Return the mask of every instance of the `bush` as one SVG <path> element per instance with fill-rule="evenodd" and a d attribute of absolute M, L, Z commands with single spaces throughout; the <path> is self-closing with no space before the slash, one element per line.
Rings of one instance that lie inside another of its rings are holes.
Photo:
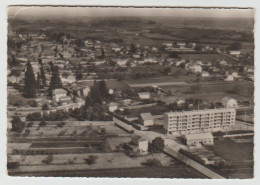
<path fill-rule="evenodd" d="M 28 127 L 32 127 L 34 123 L 34 121 L 33 123 L 32 121 L 28 123 L 27 126 Z"/>
<path fill-rule="evenodd" d="M 13 105 L 17 107 L 23 106 L 24 104 L 25 103 L 21 100 L 18 100 L 14 102 Z"/>
<path fill-rule="evenodd" d="M 38 102 L 35 100 L 31 100 L 27 102 L 28 105 L 32 107 L 38 107 Z"/>
<path fill-rule="evenodd" d="M 39 124 L 39 127 L 43 127 L 47 125 L 47 122 L 43 121 L 42 120 Z"/>
<path fill-rule="evenodd" d="M 67 130 L 63 130 L 57 135 L 60 136 L 64 136 Z"/>
<path fill-rule="evenodd" d="M 12 130 L 16 132 L 21 133 L 23 130 L 25 126 L 25 123 L 21 121 L 20 117 L 16 116 L 14 116 L 11 122 L 12 124 Z"/>
<path fill-rule="evenodd" d="M 15 169 L 19 168 L 20 165 L 19 162 L 7 162 L 7 169 Z"/>
<path fill-rule="evenodd" d="M 57 128 L 58 127 L 62 128 L 65 124 L 64 122 L 61 122 L 57 124 Z"/>
<path fill-rule="evenodd" d="M 46 159 L 42 160 L 42 163 L 46 164 L 50 164 L 53 160 L 53 155 L 51 154 L 49 154 Z"/>
<path fill-rule="evenodd" d="M 26 129 L 24 133 L 24 136 L 28 136 L 30 134 L 30 130 L 28 129 Z"/>
<path fill-rule="evenodd" d="M 161 166 L 161 162 L 157 159 L 153 158 L 155 159 L 147 159 L 147 161 L 145 162 L 140 163 L 145 166 Z"/>
<path fill-rule="evenodd" d="M 42 110 L 49 110 L 49 106 L 47 104 L 43 104 L 42 106 Z"/>
<path fill-rule="evenodd" d="M 27 115 L 26 118 L 27 121 L 37 121 L 42 120 L 42 117 L 40 112 L 34 112 L 32 113 Z"/>
<path fill-rule="evenodd" d="M 164 140 L 160 137 L 156 137 L 149 146 L 149 150 L 150 152 L 159 153 L 163 151 L 164 147 Z"/>
<path fill-rule="evenodd" d="M 90 155 L 88 158 L 84 159 L 85 161 L 88 165 L 92 165 L 92 164 L 96 163 L 96 162 L 98 158 L 98 156 L 94 155 Z"/>

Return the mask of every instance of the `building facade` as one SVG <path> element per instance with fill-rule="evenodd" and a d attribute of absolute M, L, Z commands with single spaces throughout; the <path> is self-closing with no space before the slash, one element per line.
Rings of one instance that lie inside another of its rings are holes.
<path fill-rule="evenodd" d="M 186 145 L 190 146 L 207 145 L 213 145 L 214 143 L 214 138 L 212 134 L 210 133 L 202 133 L 198 134 L 189 134 L 184 136 L 184 138 Z"/>
<path fill-rule="evenodd" d="M 167 134 L 188 134 L 192 133 L 211 132 L 221 130 L 223 130 L 228 127 L 235 124 L 235 119 L 236 113 L 235 109 L 229 108 L 223 108 L 221 109 L 213 109 L 201 110 L 191 111 L 177 112 L 173 112 L 165 113 L 164 122 L 164 129 Z"/>

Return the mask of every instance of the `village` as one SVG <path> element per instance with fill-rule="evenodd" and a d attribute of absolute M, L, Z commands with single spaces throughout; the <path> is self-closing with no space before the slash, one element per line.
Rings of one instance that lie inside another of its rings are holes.
<path fill-rule="evenodd" d="M 86 171 L 92 176 L 97 176 L 96 170 L 103 170 L 114 169 L 113 175 L 126 176 L 120 173 L 120 168 L 138 168 L 137 171 L 150 166 L 157 167 L 158 175 L 167 177 L 186 178 L 250 178 L 253 173 L 253 164 L 251 155 L 244 154 L 247 158 L 234 159 L 230 153 L 235 152 L 243 153 L 253 150 L 254 120 L 254 57 L 245 51 L 240 42 L 234 42 L 225 48 L 214 45 L 185 41 L 164 41 L 156 45 L 147 45 L 114 41 L 109 42 L 92 38 L 78 38 L 67 32 L 52 33 L 44 30 L 36 31 L 25 31 L 21 29 L 11 29 L 8 34 L 8 105 L 7 109 L 8 125 L 8 174 L 13 175 L 27 175 L 58 176 L 69 173 L 81 176 Z M 147 30 L 133 33 L 138 38 L 146 34 Z M 172 174 L 168 177 L 162 168 L 172 169 Z M 128 34 L 126 30 L 116 29 L 114 31 L 121 34 Z M 182 168 L 182 164 L 189 165 L 190 169 Z M 222 150 L 223 147 L 234 149 L 232 151 Z M 187 170 L 193 171 L 187 177 Z M 241 160 L 246 162 L 238 164 Z"/>

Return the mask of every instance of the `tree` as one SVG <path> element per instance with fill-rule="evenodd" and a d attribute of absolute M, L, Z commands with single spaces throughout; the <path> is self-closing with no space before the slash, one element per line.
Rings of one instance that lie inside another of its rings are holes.
<path fill-rule="evenodd" d="M 16 132 L 21 133 L 23 130 L 25 126 L 25 123 L 21 121 L 20 117 L 16 116 L 14 116 L 11 122 L 12 124 L 12 130 Z"/>
<path fill-rule="evenodd" d="M 164 140 L 160 137 L 156 137 L 156 138 L 152 140 L 152 142 L 149 146 L 149 151 L 156 153 L 162 152 L 164 148 Z"/>
<path fill-rule="evenodd" d="M 76 80 L 81 80 L 83 77 L 82 68 L 80 64 L 79 64 L 77 68 L 75 73 L 76 77 Z"/>
<path fill-rule="evenodd" d="M 136 48 L 134 44 L 132 42 L 131 45 L 131 53 L 135 53 L 136 52 Z"/>
<path fill-rule="evenodd" d="M 230 45 L 230 50 L 239 50 L 243 47 L 242 46 L 240 42 L 235 42 Z"/>
<path fill-rule="evenodd" d="M 176 52 L 172 52 L 169 54 L 169 58 L 178 58 L 178 53 Z"/>
<path fill-rule="evenodd" d="M 42 84 L 44 87 L 46 84 L 46 79 L 44 70 L 42 66 L 41 65 L 40 72 Z"/>
<path fill-rule="evenodd" d="M 106 84 L 104 80 L 100 80 L 102 81 L 98 82 L 98 84 L 97 84 L 99 89 L 100 95 L 104 98 L 106 98 L 108 94 L 108 90 Z"/>
<path fill-rule="evenodd" d="M 197 51 L 201 51 L 203 47 L 202 46 L 202 45 L 197 44 L 194 49 Z"/>
<path fill-rule="evenodd" d="M 36 86 L 38 89 L 42 88 L 41 77 L 39 71 L 37 74 Z"/>
<path fill-rule="evenodd" d="M 51 80 L 49 88 L 49 94 L 51 95 L 53 90 L 57 88 L 61 88 L 62 87 L 62 83 L 59 75 L 58 67 L 56 66 L 54 66 L 53 69 Z"/>
<path fill-rule="evenodd" d="M 42 106 L 42 110 L 48 110 L 49 108 L 50 107 L 46 104 L 43 104 Z"/>
<path fill-rule="evenodd" d="M 96 163 L 96 162 L 98 158 L 98 156 L 94 155 L 90 155 L 88 158 L 84 159 L 85 161 L 88 165 L 92 165 L 92 164 Z"/>
<path fill-rule="evenodd" d="M 105 57 L 105 53 L 103 47 L 101 50 L 102 53 L 101 58 L 104 58 Z"/>
<path fill-rule="evenodd" d="M 35 78 L 32 67 L 29 61 L 27 64 L 27 69 L 25 73 L 25 77 L 24 82 L 25 83 L 24 87 L 24 91 L 23 93 L 24 97 L 29 98 L 35 98 L 36 96 L 36 83 Z"/>

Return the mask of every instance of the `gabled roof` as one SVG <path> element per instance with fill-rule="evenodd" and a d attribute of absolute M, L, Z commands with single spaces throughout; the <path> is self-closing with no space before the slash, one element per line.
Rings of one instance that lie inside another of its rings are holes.
<path fill-rule="evenodd" d="M 63 89 L 59 88 L 59 89 L 52 90 L 54 91 L 51 93 L 56 94 L 62 94 L 67 93 L 67 91 Z"/>
<path fill-rule="evenodd" d="M 140 116 L 142 119 L 142 120 L 146 121 L 147 120 L 153 120 L 153 115 L 152 117 L 151 113 L 141 113 Z"/>
<path fill-rule="evenodd" d="M 212 134 L 210 133 L 199 133 L 197 134 L 192 134 L 186 135 L 183 137 L 187 140 L 191 140 L 206 139 L 213 139 L 214 138 Z"/>

